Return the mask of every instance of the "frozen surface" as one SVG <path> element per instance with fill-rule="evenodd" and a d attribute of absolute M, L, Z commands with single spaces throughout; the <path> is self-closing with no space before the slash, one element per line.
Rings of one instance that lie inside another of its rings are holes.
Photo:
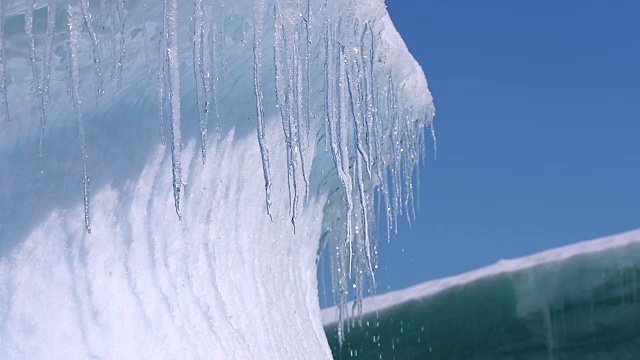
<path fill-rule="evenodd" d="M 335 320 L 335 308 L 322 310 L 323 321 L 334 353 L 348 359 L 351 355 L 368 358 L 393 356 L 404 359 L 635 359 L 640 352 L 640 331 L 637 325 L 640 320 L 640 229 L 630 232 L 571 245 L 512 260 L 503 260 L 493 265 L 457 276 L 428 282 L 363 300 L 363 326 L 357 325 L 348 331 L 343 349 L 339 349 L 336 337 Z"/>
<path fill-rule="evenodd" d="M 413 204 L 412 181 L 425 148 L 425 133 L 435 112 L 424 75 L 394 29 L 382 1 L 179 0 L 0 0 L 0 7 L 0 203 L 0 358 L 229 358 L 318 359 L 331 357 L 320 319 L 316 281 L 316 257 L 323 249 L 332 266 L 337 301 L 345 305 L 349 291 L 359 295 L 373 280 L 376 246 L 374 199 L 382 201 L 382 219 L 393 232 L 398 216 L 410 216 Z"/>

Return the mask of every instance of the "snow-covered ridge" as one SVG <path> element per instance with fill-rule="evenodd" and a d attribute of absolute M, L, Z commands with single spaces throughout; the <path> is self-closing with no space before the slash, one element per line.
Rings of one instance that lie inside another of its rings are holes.
<path fill-rule="evenodd" d="M 422 283 L 405 289 L 394 291 L 368 298 L 363 301 L 363 314 L 368 314 L 392 308 L 411 301 L 427 298 L 445 290 L 458 286 L 464 286 L 496 275 L 507 274 L 555 263 L 561 263 L 581 256 L 602 253 L 640 243 L 640 229 L 615 235 L 581 242 L 540 252 L 532 255 L 519 258 L 499 261 L 494 264 L 463 274 Z M 640 261 L 640 255 L 632 252 L 623 259 L 616 258 L 613 260 L 603 257 L 602 261 L 604 265 L 623 267 L 636 264 Z M 528 284 L 524 281 L 522 285 L 522 292 L 528 292 L 527 296 L 521 296 L 525 302 L 533 303 L 538 300 L 541 294 L 535 293 L 536 288 L 535 284 Z M 336 308 L 329 308 L 322 311 L 323 324 L 328 325 L 336 322 Z M 568 300 L 569 293 L 577 293 L 579 289 L 571 289 L 576 284 L 565 284 L 561 286 L 564 291 L 563 296 Z M 548 284 L 554 282 L 552 278 L 540 279 Z M 593 287 L 597 286 L 599 280 L 595 279 L 589 284 Z M 575 279 L 588 283 L 590 279 Z M 520 311 L 526 312 L 525 308 Z M 532 286 L 527 288 L 527 284 Z"/>
<path fill-rule="evenodd" d="M 380 187 L 388 226 L 392 230 L 400 214 L 410 216 L 413 199 L 412 180 L 425 146 L 425 128 L 431 124 L 434 110 L 424 75 L 396 32 L 381 1 L 314 1 L 130 0 L 2 1 L 0 59 L 0 228 L 0 358 L 90 357 L 123 358 L 330 358 L 320 321 L 315 266 L 319 238 L 325 239 L 333 259 L 336 294 L 344 300 L 354 284 L 360 293 L 375 266 L 374 188 Z"/>

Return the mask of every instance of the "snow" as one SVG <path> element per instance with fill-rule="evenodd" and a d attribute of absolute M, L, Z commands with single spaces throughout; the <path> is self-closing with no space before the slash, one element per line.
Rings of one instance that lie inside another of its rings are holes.
<path fill-rule="evenodd" d="M 406 303 L 417 300 L 425 299 L 452 288 L 462 286 L 470 286 L 487 278 L 503 274 L 513 273 L 550 264 L 568 262 L 580 256 L 595 254 L 601 257 L 603 264 L 607 262 L 607 252 L 626 247 L 633 244 L 640 244 L 640 229 L 619 234 L 573 244 L 558 248 L 551 249 L 525 257 L 499 261 L 492 265 L 459 275 L 426 282 L 404 289 L 390 292 L 368 298 L 363 301 L 363 315 L 381 312 L 391 308 L 401 306 Z M 537 306 L 552 299 L 541 299 L 535 284 L 528 282 L 519 287 L 519 292 L 524 294 L 518 297 L 530 306 L 520 304 L 520 312 L 528 312 L 524 307 Z M 608 263 L 617 266 L 623 266 L 627 263 L 636 264 L 640 261 L 640 256 L 631 252 L 624 260 L 616 258 Z M 333 307 L 322 310 L 323 324 L 328 325 L 336 322 L 337 316 L 337 309 Z M 563 297 L 565 300 L 581 292 L 565 284 L 559 291 L 558 297 Z M 599 281 L 587 281 L 591 287 L 596 287 Z M 540 281 L 548 283 L 556 281 L 548 277 Z"/>
<path fill-rule="evenodd" d="M 51 211 L 0 263 L 0 297 L 3 321 L 0 327 L 0 358 L 81 358 L 93 356 L 103 358 L 330 358 L 320 323 L 314 269 L 308 265 L 313 263 L 322 219 L 315 216 L 322 208 L 322 197 L 318 196 L 301 212 L 296 235 L 292 235 L 286 206 L 274 207 L 274 221 L 259 215 L 263 210 L 262 182 L 255 180 L 254 170 L 260 166 L 254 138 L 235 140 L 230 134 L 208 150 L 212 156 L 207 166 L 202 165 L 194 141 L 184 148 L 189 151 L 184 163 L 189 186 L 201 191 L 185 198 L 183 220 L 175 218 L 171 192 L 165 189 L 171 186 L 170 160 L 161 145 L 156 148 L 139 178 L 123 187 L 105 186 L 93 196 L 91 236 L 83 230 L 81 207 Z M 273 191 L 280 196 L 287 190 L 281 186 Z"/>
<path fill-rule="evenodd" d="M 430 126 L 435 111 L 424 75 L 395 30 L 382 1 L 196 0 L 192 1 L 54 0 L 5 0 L 0 3 L 0 99 L 2 103 L 0 130 L 0 337 L 0 358 L 243 358 L 318 359 L 331 357 L 320 319 L 316 281 L 316 256 L 324 248 L 332 264 L 336 298 L 344 306 L 351 291 L 360 299 L 367 284 L 372 284 L 376 249 L 374 193 L 380 187 L 391 233 L 400 214 L 411 214 L 412 178 L 424 151 L 424 131 Z"/>

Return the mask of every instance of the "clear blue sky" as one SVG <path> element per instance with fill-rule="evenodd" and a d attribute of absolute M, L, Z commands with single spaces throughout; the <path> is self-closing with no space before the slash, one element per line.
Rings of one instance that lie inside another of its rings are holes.
<path fill-rule="evenodd" d="M 427 280 L 455 274 L 493 263 L 499 259 L 521 256 L 546 249 L 640 227 L 640 0 L 599 1 L 583 0 L 562 1 L 386 0 L 392 19 L 413 54 L 425 70 L 437 108 L 438 157 L 422 169 L 421 208 L 413 228 L 402 223 L 399 237 L 382 247 L 378 292 L 401 288 Z"/>

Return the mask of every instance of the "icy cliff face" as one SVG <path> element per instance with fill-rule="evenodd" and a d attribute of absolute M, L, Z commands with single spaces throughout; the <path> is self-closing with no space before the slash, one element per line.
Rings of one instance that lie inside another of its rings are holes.
<path fill-rule="evenodd" d="M 548 250 L 518 259 L 502 260 L 492 265 L 459 275 L 427 282 L 404 289 L 365 299 L 363 306 L 362 326 L 351 329 L 340 347 L 334 307 L 322 311 L 330 344 L 336 358 L 341 358 L 464 359 L 635 359 L 640 352 L 640 330 L 637 325 L 640 320 L 640 229 L 628 232 Z"/>
<path fill-rule="evenodd" d="M 380 1 L 218 1 L 4 0 L 0 20 L 0 165 L 0 358 L 88 357 L 127 358 L 151 357 L 316 358 L 331 357 L 319 318 L 315 269 L 319 239 L 329 246 L 338 303 L 345 304 L 349 290 L 360 296 L 375 267 L 374 190 L 379 188 L 384 220 L 391 231 L 400 214 L 410 214 L 413 192 L 412 179 L 424 146 L 424 129 L 430 125 L 434 110 L 423 73 L 403 45 Z"/>

